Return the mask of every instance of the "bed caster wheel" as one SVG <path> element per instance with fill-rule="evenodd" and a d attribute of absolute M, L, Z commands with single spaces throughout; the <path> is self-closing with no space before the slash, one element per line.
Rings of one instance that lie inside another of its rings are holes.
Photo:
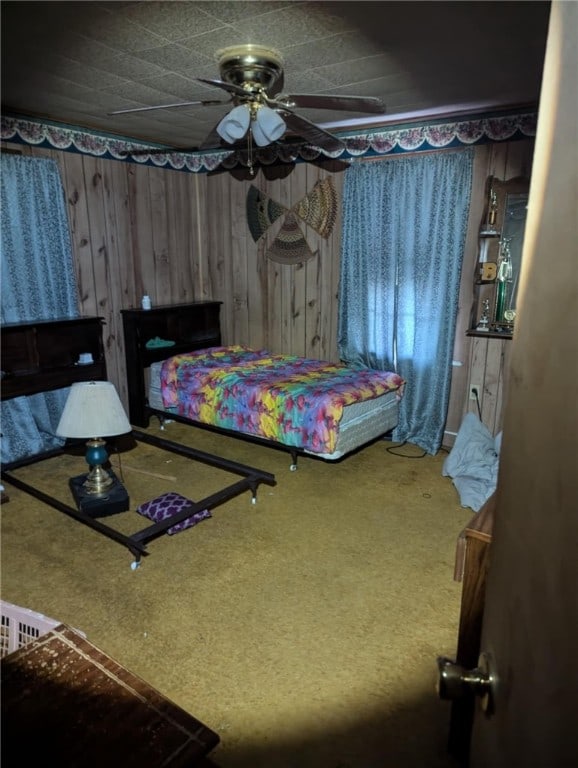
<path fill-rule="evenodd" d="M 293 472 L 297 470 L 297 464 L 291 464 L 290 467 L 290 471 Z"/>
<path fill-rule="evenodd" d="M 140 561 L 139 561 L 136 560 L 131 563 L 131 570 L 137 570 L 140 566 L 141 565 Z"/>

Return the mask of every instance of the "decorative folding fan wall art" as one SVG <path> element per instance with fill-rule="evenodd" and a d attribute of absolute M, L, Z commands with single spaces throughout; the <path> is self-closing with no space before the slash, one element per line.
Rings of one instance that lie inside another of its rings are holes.
<path fill-rule="evenodd" d="M 331 178 L 327 178 L 316 183 L 312 191 L 289 209 L 277 202 L 253 185 L 249 189 L 247 199 L 247 219 L 250 232 L 256 243 L 263 238 L 273 224 L 283 215 L 284 220 L 278 233 L 266 252 L 268 258 L 281 264 L 299 264 L 311 259 L 315 254 L 310 247 L 299 225 L 299 219 L 316 231 L 324 240 L 329 237 L 333 229 L 337 215 L 337 194 Z"/>

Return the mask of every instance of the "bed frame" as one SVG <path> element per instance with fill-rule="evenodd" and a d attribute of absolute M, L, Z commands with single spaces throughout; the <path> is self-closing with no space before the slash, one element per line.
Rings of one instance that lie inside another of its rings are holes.
<path fill-rule="evenodd" d="M 71 446 L 53 449 L 38 455 L 24 458 L 1 466 L 0 476 L 2 480 L 27 493 L 42 502 L 67 515 L 104 536 L 126 547 L 135 556 L 130 568 L 134 570 L 140 566 L 141 558 L 148 555 L 147 545 L 167 532 L 169 528 L 180 523 L 200 511 L 211 510 L 232 499 L 248 491 L 251 493 L 251 503 L 256 504 L 258 486 L 263 483 L 272 486 L 276 485 L 275 476 L 270 473 L 148 434 L 133 430 L 130 434 L 130 439 L 146 443 L 162 450 L 220 469 L 225 473 L 240 476 L 233 482 L 227 482 L 217 491 L 197 501 L 190 500 L 190 504 L 174 515 L 158 522 L 147 522 L 144 526 L 129 534 L 125 534 L 101 519 L 102 515 L 94 515 L 70 504 L 64 502 L 23 479 L 13 472 L 23 467 L 65 454 Z"/>
<path fill-rule="evenodd" d="M 157 417 L 163 429 L 165 421 L 171 420 L 258 443 L 290 453 L 292 471 L 296 470 L 299 454 L 335 462 L 356 449 L 385 436 L 397 425 L 398 405 L 396 392 L 391 392 L 374 400 L 346 406 L 341 424 L 339 442 L 333 454 L 319 454 L 255 436 L 194 421 L 163 407 L 160 391 L 155 388 L 156 375 L 151 377 L 151 371 L 158 369 L 160 362 L 171 356 L 196 350 L 221 345 L 219 315 L 221 302 L 206 301 L 186 304 L 164 306 L 149 310 L 134 309 L 122 311 L 125 341 L 130 421 L 135 426 L 148 427 L 151 415 Z"/>

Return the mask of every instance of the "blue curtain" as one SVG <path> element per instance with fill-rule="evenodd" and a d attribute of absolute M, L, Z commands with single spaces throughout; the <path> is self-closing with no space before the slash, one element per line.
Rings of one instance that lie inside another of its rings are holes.
<path fill-rule="evenodd" d="M 393 434 L 394 440 L 412 442 L 433 455 L 440 448 L 447 414 L 461 271 L 469 211 L 474 150 L 468 149 L 354 164 L 346 173 L 343 196 L 343 220 L 338 333 L 339 352 L 342 360 L 380 370 L 394 370 L 406 380 L 405 394 L 400 404 L 399 423 Z"/>
<path fill-rule="evenodd" d="M 77 290 L 63 188 L 57 163 L 53 160 L 5 154 L 0 156 L 1 228 L 1 319 L 3 324 L 52 319 L 78 317 Z M 36 395 L 2 401 L 2 433 L 1 460 L 3 464 L 62 445 L 64 441 L 54 434 L 69 391 L 67 388 Z"/>

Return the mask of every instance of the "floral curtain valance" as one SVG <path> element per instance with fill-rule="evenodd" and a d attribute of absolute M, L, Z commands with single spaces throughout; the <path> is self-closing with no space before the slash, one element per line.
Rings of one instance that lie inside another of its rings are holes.
<path fill-rule="evenodd" d="M 346 160 L 350 158 L 378 156 L 399 153 L 424 151 L 535 137 L 538 112 L 529 110 L 519 113 L 435 121 L 427 124 L 383 127 L 359 132 L 339 133 L 347 148 L 330 154 L 312 147 L 294 147 L 273 145 L 256 150 L 255 155 L 259 164 L 270 165 L 276 162 L 310 161 L 325 156 Z M 116 160 L 192 172 L 207 172 L 220 166 L 229 170 L 247 163 L 237 152 L 223 151 L 191 154 L 173 153 L 154 155 L 123 155 L 128 149 L 150 147 L 151 145 L 116 136 L 99 134 L 57 123 L 4 115 L 1 120 L 1 140 L 26 144 L 103 157 Z"/>

